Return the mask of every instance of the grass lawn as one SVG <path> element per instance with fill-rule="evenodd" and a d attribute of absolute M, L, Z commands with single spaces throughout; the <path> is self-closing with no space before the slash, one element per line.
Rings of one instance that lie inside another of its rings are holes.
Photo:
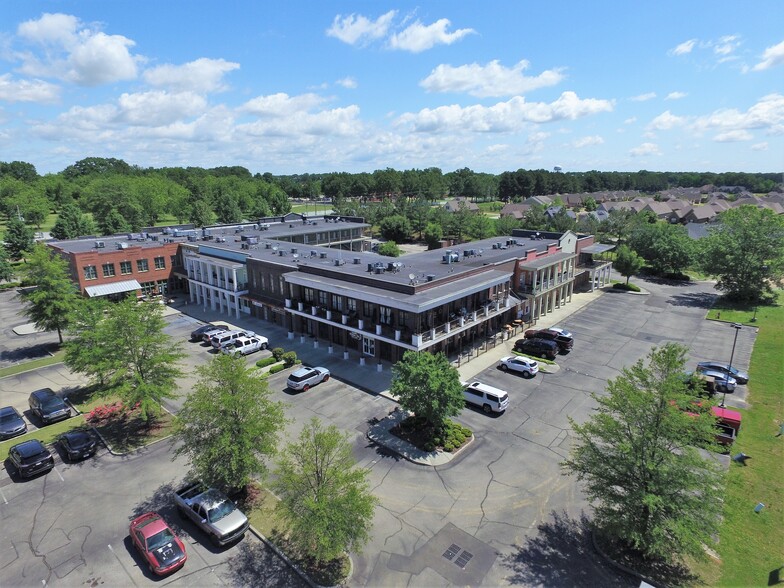
<path fill-rule="evenodd" d="M 499 212 L 504 207 L 505 203 L 501 201 L 492 201 L 490 202 L 482 202 L 477 204 L 481 212 L 486 213 L 490 212 L 495 213 Z"/>
<path fill-rule="evenodd" d="M 9 439 L 0 443 L 0 461 L 4 461 L 7 458 L 9 449 L 13 446 L 24 441 L 31 439 L 37 439 L 45 444 L 49 444 L 55 441 L 59 435 L 72 429 L 82 428 L 86 426 L 85 418 L 81 415 L 76 415 L 68 419 L 45 426 L 38 430 L 29 432 L 23 435 Z"/>
<path fill-rule="evenodd" d="M 16 365 L 0 369 L 0 378 L 12 375 L 50 365 L 56 364 L 62 362 L 65 354 L 65 351 L 61 349 L 54 353 L 52 356 L 20 363 Z"/>
<path fill-rule="evenodd" d="M 252 526 L 273 543 L 303 570 L 317 584 L 325 586 L 339 585 L 345 578 L 349 570 L 348 557 L 321 566 L 317 565 L 312 559 L 300 556 L 288 540 L 288 528 L 285 522 L 275 511 L 280 499 L 259 484 L 255 484 L 253 494 L 252 502 L 238 505 L 246 512 Z"/>
<path fill-rule="evenodd" d="M 708 312 L 707 318 L 752 326 L 761 327 L 764 325 L 771 325 L 777 321 L 781 326 L 781 310 L 784 303 L 784 298 L 779 291 L 778 306 L 769 305 L 757 306 L 750 306 L 746 304 L 740 304 L 726 301 L 722 298 L 718 299 L 716 303 Z M 752 319 L 756 317 L 756 321 Z"/>
<path fill-rule="evenodd" d="M 784 578 L 784 550 L 784 435 L 776 436 L 784 419 L 784 314 L 784 291 L 778 291 L 778 306 L 760 307 L 755 325 L 760 328 L 751 359 L 749 389 L 750 410 L 743 411 L 743 425 L 732 453 L 743 452 L 752 457 L 747 467 L 732 463 L 728 474 L 719 544 L 717 550 L 721 558 L 721 563 L 710 561 L 693 564 L 692 569 L 710 586 L 766 586 L 778 572 Z M 736 307 L 716 307 L 707 314 L 710 319 L 720 310 L 722 318 L 746 323 L 754 309 Z M 755 513 L 754 508 L 759 502 L 766 505 L 760 513 Z"/>

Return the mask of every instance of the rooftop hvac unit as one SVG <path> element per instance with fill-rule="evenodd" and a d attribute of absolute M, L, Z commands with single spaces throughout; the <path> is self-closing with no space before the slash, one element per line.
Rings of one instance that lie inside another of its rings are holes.
<path fill-rule="evenodd" d="M 361 262 L 361 258 L 357 257 L 353 258 L 353 263 L 356 264 L 360 264 Z"/>
<path fill-rule="evenodd" d="M 263 230 L 268 230 L 270 227 L 270 225 L 266 223 L 261 223 L 258 225 L 258 229 Z"/>
<path fill-rule="evenodd" d="M 460 258 L 459 253 L 453 251 L 447 250 L 445 254 L 443 255 L 442 259 L 442 263 L 450 264 L 456 262 L 458 262 Z"/>
<path fill-rule="evenodd" d="M 172 230 L 170 227 L 164 227 L 162 231 L 164 235 L 165 234 L 167 235 L 170 234 L 171 234 Z"/>
<path fill-rule="evenodd" d="M 247 243 L 250 245 L 257 245 L 259 241 L 258 242 L 258 237 L 250 237 L 247 239 Z"/>
<path fill-rule="evenodd" d="M 159 239 L 159 235 L 155 234 L 153 234 L 149 236 L 152 241 L 158 241 Z"/>
<path fill-rule="evenodd" d="M 124 242 L 119 242 L 116 244 L 116 248 L 119 250 L 123 250 L 128 248 L 128 243 Z"/>
<path fill-rule="evenodd" d="M 187 240 L 190 242 L 194 242 L 198 240 L 197 236 L 189 234 L 188 236 L 187 234 Z"/>
<path fill-rule="evenodd" d="M 266 243 L 265 244 L 265 249 L 270 249 L 272 248 L 272 244 L 268 242 Z"/>
<path fill-rule="evenodd" d="M 374 264 L 372 263 L 368 263 L 368 266 L 367 271 L 369 272 L 373 272 L 374 270 Z"/>
<path fill-rule="evenodd" d="M 435 278 L 436 276 L 432 274 L 428 274 L 426 277 L 427 282 L 432 282 Z"/>
<path fill-rule="evenodd" d="M 214 240 L 216 242 L 222 243 L 226 242 L 226 238 L 224 237 L 215 237 Z M 209 235 L 208 239 L 213 237 Z"/>
<path fill-rule="evenodd" d="M 321 252 L 320 251 L 319 256 L 322 259 L 326 259 L 327 257 L 327 253 L 325 252 Z"/>
<path fill-rule="evenodd" d="M 382 274 L 385 272 L 385 268 L 382 266 L 376 266 L 374 269 L 374 273 L 377 274 Z"/>
<path fill-rule="evenodd" d="M 345 264 L 345 261 L 342 259 L 335 259 L 334 261 L 334 265 L 337 266 L 341 266 Z"/>
<path fill-rule="evenodd" d="M 95 241 L 95 248 L 105 248 L 105 242 L 103 241 Z"/>
<path fill-rule="evenodd" d="M 310 256 L 312 257 L 316 257 L 318 254 L 318 252 L 314 250 L 311 250 L 310 252 Z"/>
<path fill-rule="evenodd" d="M 279 256 L 285 256 L 286 253 L 285 250 L 281 249 L 278 252 Z"/>
<path fill-rule="evenodd" d="M 297 248 L 293 247 L 291 249 L 291 253 L 293 254 L 298 253 L 298 252 Z"/>
<path fill-rule="evenodd" d="M 249 249 L 250 246 L 249 245 L 247 242 L 242 242 L 241 245 L 241 249 Z"/>

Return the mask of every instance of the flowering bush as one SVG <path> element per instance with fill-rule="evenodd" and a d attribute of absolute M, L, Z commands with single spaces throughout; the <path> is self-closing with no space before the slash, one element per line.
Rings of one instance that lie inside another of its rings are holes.
<path fill-rule="evenodd" d="M 86 420 L 91 423 L 99 422 L 105 420 L 110 419 L 125 413 L 125 407 L 120 401 L 110 404 L 97 406 L 86 415 Z"/>

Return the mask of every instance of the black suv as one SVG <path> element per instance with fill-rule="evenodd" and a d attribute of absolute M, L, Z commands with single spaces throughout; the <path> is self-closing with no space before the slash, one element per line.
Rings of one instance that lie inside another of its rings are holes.
<path fill-rule="evenodd" d="M 36 439 L 30 439 L 14 446 L 9 449 L 8 459 L 17 471 L 20 477 L 27 478 L 39 473 L 51 471 L 54 466 L 54 460 L 52 455 L 42 442 Z"/>
<path fill-rule="evenodd" d="M 560 353 L 568 353 L 572 348 L 574 342 L 572 337 L 563 334 L 562 332 L 549 329 L 544 329 L 538 330 L 532 329 L 525 332 L 525 339 L 543 339 L 553 341 L 557 344 Z"/>
<path fill-rule="evenodd" d="M 556 342 L 544 339 L 533 338 L 527 339 L 518 339 L 514 345 L 514 351 L 520 352 L 547 359 L 554 360 L 558 353 L 558 346 Z"/>
<path fill-rule="evenodd" d="M 71 414 L 70 408 L 49 388 L 44 388 L 31 393 L 29 399 L 29 405 L 32 412 L 39 417 L 44 424 L 48 424 L 60 420 L 69 418 Z"/>

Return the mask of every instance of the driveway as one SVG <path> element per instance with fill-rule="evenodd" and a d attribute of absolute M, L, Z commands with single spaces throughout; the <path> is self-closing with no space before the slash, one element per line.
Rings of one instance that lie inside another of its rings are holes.
<path fill-rule="evenodd" d="M 57 350 L 59 340 L 56 332 L 35 332 L 19 336 L 14 330 L 31 322 L 22 312 L 25 306 L 16 298 L 17 290 L 2 290 L 0 294 L 0 315 L 2 319 L 0 327 L 0 368 L 12 366 L 24 361 L 46 357 Z"/>

